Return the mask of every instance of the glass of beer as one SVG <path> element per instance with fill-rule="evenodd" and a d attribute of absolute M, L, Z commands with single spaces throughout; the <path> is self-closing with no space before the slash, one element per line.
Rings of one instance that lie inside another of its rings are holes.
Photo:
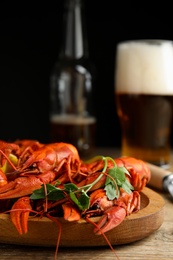
<path fill-rule="evenodd" d="M 121 150 L 122 156 L 129 156 L 141 159 L 162 167 L 169 167 L 171 150 L 170 139 L 173 109 L 173 42 L 168 40 L 151 40 L 136 40 L 121 42 L 117 45 L 116 53 L 115 72 L 115 92 L 118 118 L 119 116 L 122 132 L 122 152 Z"/>

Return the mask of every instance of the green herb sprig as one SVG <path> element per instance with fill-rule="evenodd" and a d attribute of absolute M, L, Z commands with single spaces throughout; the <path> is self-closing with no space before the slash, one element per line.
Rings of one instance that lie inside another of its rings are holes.
<path fill-rule="evenodd" d="M 86 162 L 87 163 L 95 162 L 99 160 L 103 160 L 104 164 L 102 172 L 92 183 L 85 185 L 81 187 L 77 187 L 74 183 L 69 183 L 65 184 L 63 189 L 56 187 L 50 184 L 46 184 L 46 194 L 44 185 L 39 189 L 35 190 L 30 197 L 31 199 L 35 200 L 40 199 L 44 199 L 47 197 L 48 200 L 59 200 L 63 199 L 68 196 L 69 196 L 72 201 L 77 205 L 80 210 L 84 210 L 89 208 L 90 202 L 90 198 L 87 194 L 92 187 L 101 179 L 106 172 L 108 165 L 108 161 L 112 161 L 113 167 L 109 169 L 107 175 L 105 183 L 104 189 L 109 200 L 117 199 L 120 195 L 120 187 L 129 194 L 134 188 L 127 179 L 126 174 L 130 176 L 129 172 L 127 171 L 125 167 L 118 167 L 115 162 L 111 157 L 97 156 Z"/>

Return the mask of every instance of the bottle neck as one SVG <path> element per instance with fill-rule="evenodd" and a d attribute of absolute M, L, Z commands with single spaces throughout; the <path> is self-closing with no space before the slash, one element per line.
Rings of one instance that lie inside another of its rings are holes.
<path fill-rule="evenodd" d="M 62 56 L 69 59 L 80 59 L 88 56 L 88 48 L 87 43 L 86 30 L 84 8 L 82 0 L 66 0 L 65 3 L 64 21 L 63 34 L 63 40 L 61 56 Z"/>

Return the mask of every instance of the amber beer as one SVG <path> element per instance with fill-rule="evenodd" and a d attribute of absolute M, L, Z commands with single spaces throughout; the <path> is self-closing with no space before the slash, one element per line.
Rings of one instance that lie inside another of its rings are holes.
<path fill-rule="evenodd" d="M 95 144 L 96 121 L 95 117 L 86 117 L 86 118 L 74 115 L 53 115 L 51 118 L 51 125 L 50 123 L 51 129 L 50 128 L 51 136 L 51 141 L 54 142 L 64 142 L 73 144 L 78 150 L 82 158 L 86 157 L 93 151 Z"/>
<path fill-rule="evenodd" d="M 161 166 L 168 167 L 170 160 L 170 137 L 172 121 L 173 107 L 173 46 L 171 41 L 150 40 L 140 41 L 135 41 L 120 43 L 117 48 L 115 82 L 115 88 L 117 111 L 120 121 L 122 129 L 122 156 L 132 156 Z"/>

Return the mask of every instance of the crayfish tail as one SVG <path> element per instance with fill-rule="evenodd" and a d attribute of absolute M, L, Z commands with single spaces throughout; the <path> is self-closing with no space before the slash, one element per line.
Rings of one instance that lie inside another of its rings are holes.
<path fill-rule="evenodd" d="M 23 197 L 19 199 L 14 203 L 10 213 L 11 220 L 14 225 L 16 228 L 18 232 L 18 233 L 22 235 L 22 234 L 27 233 L 28 229 L 28 220 L 29 214 L 32 208 L 31 209 L 30 201 L 29 197 Z"/>

